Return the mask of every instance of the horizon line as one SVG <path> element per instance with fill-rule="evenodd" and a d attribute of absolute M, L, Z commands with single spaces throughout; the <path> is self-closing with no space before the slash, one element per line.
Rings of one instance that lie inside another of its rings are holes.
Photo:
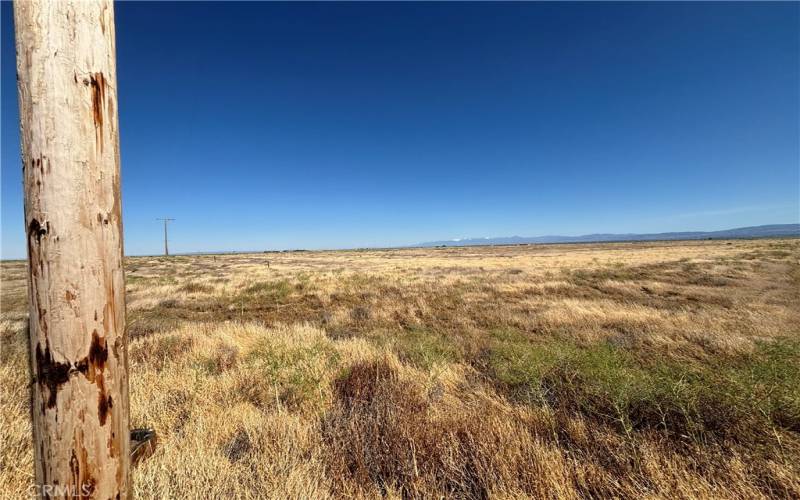
<path fill-rule="evenodd" d="M 404 245 L 388 246 L 375 245 L 331 248 L 300 248 L 232 250 L 205 250 L 186 252 L 173 252 L 168 256 L 234 255 L 274 253 L 309 252 L 325 252 L 346 251 L 412 249 L 446 247 L 446 243 L 456 243 L 465 241 L 521 238 L 585 238 L 595 236 L 605 236 L 617 237 L 621 239 L 603 240 L 536 242 L 474 244 L 452 245 L 457 247 L 499 246 L 585 244 L 637 242 L 682 241 L 702 241 L 697 238 L 687 238 L 661 239 L 656 237 L 673 234 L 695 235 L 720 233 L 744 229 L 753 229 L 774 226 L 799 226 L 796 234 L 765 235 L 747 236 L 731 236 L 720 238 L 720 240 L 738 240 L 779 238 L 800 238 L 800 220 L 798 222 L 763 224 L 754 226 L 742 226 L 719 230 L 703 231 L 673 231 L 654 233 L 590 233 L 575 235 L 554 234 L 534 236 L 518 236 L 470 237 L 446 240 L 437 240 Z M 168 257 L 163 254 L 127 254 L 123 253 L 123 257 Z M 0 257 L 0 262 L 11 262 L 29 259 L 25 256 L 17 258 L 8 258 Z M 625 239 L 626 236 L 638 236 L 642 239 Z"/>

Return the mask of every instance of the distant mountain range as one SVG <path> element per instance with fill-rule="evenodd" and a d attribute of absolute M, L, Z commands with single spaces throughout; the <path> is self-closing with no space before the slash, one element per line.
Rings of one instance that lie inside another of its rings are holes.
<path fill-rule="evenodd" d="M 427 242 L 416 245 L 420 247 L 453 246 L 496 245 L 568 243 L 612 242 L 619 241 L 643 241 L 721 239 L 763 238 L 768 237 L 800 237 L 800 224 L 775 224 L 768 225 L 745 227 L 717 231 L 681 232 L 675 232 L 644 234 L 593 234 L 578 236 L 549 236 L 527 237 L 518 236 L 483 238 L 472 238 Z"/>

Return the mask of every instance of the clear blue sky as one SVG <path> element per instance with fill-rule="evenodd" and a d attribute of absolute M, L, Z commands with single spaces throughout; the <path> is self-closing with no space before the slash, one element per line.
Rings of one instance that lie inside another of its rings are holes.
<path fill-rule="evenodd" d="M 126 253 L 160 253 L 162 232 L 156 217 L 173 216 L 172 247 L 175 252 L 400 245 L 460 237 L 722 229 L 736 226 L 797 222 L 800 217 L 800 3 L 506 4 L 464 3 L 421 4 L 123 3 L 116 5 L 118 77 Z M 2 3 L 2 257 L 25 256 L 11 4 Z"/>

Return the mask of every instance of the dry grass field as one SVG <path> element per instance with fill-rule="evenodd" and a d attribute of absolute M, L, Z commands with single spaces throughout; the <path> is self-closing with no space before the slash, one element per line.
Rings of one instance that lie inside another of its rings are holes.
<path fill-rule="evenodd" d="M 457 498 L 719 498 L 800 497 L 800 240 L 758 240 L 278 253 L 128 259 L 126 266 L 132 425 L 154 427 L 159 435 L 157 452 L 133 470 L 137 496 L 144 498 L 324 498 L 328 497 Z M 0 497 L 26 496 L 33 471 L 29 421 L 25 273 L 24 262 L 3 262 L 0 370 Z"/>

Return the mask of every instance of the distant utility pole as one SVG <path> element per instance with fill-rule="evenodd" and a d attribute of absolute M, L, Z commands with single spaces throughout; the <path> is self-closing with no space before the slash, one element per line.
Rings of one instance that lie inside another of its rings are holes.
<path fill-rule="evenodd" d="M 127 498 L 131 497 L 129 411 L 120 178 L 114 7 L 112 0 L 70 1 L 27 0 L 14 2 L 20 128 L 23 168 L 25 228 L 27 232 L 29 323 L 32 404 L 31 408 L 36 489 L 30 492 L 41 498 Z"/>
<path fill-rule="evenodd" d="M 164 222 L 164 248 L 165 256 L 169 256 L 168 245 L 168 229 L 167 231 L 168 222 L 176 220 L 173 218 L 158 218 L 155 220 L 160 220 Z"/>

